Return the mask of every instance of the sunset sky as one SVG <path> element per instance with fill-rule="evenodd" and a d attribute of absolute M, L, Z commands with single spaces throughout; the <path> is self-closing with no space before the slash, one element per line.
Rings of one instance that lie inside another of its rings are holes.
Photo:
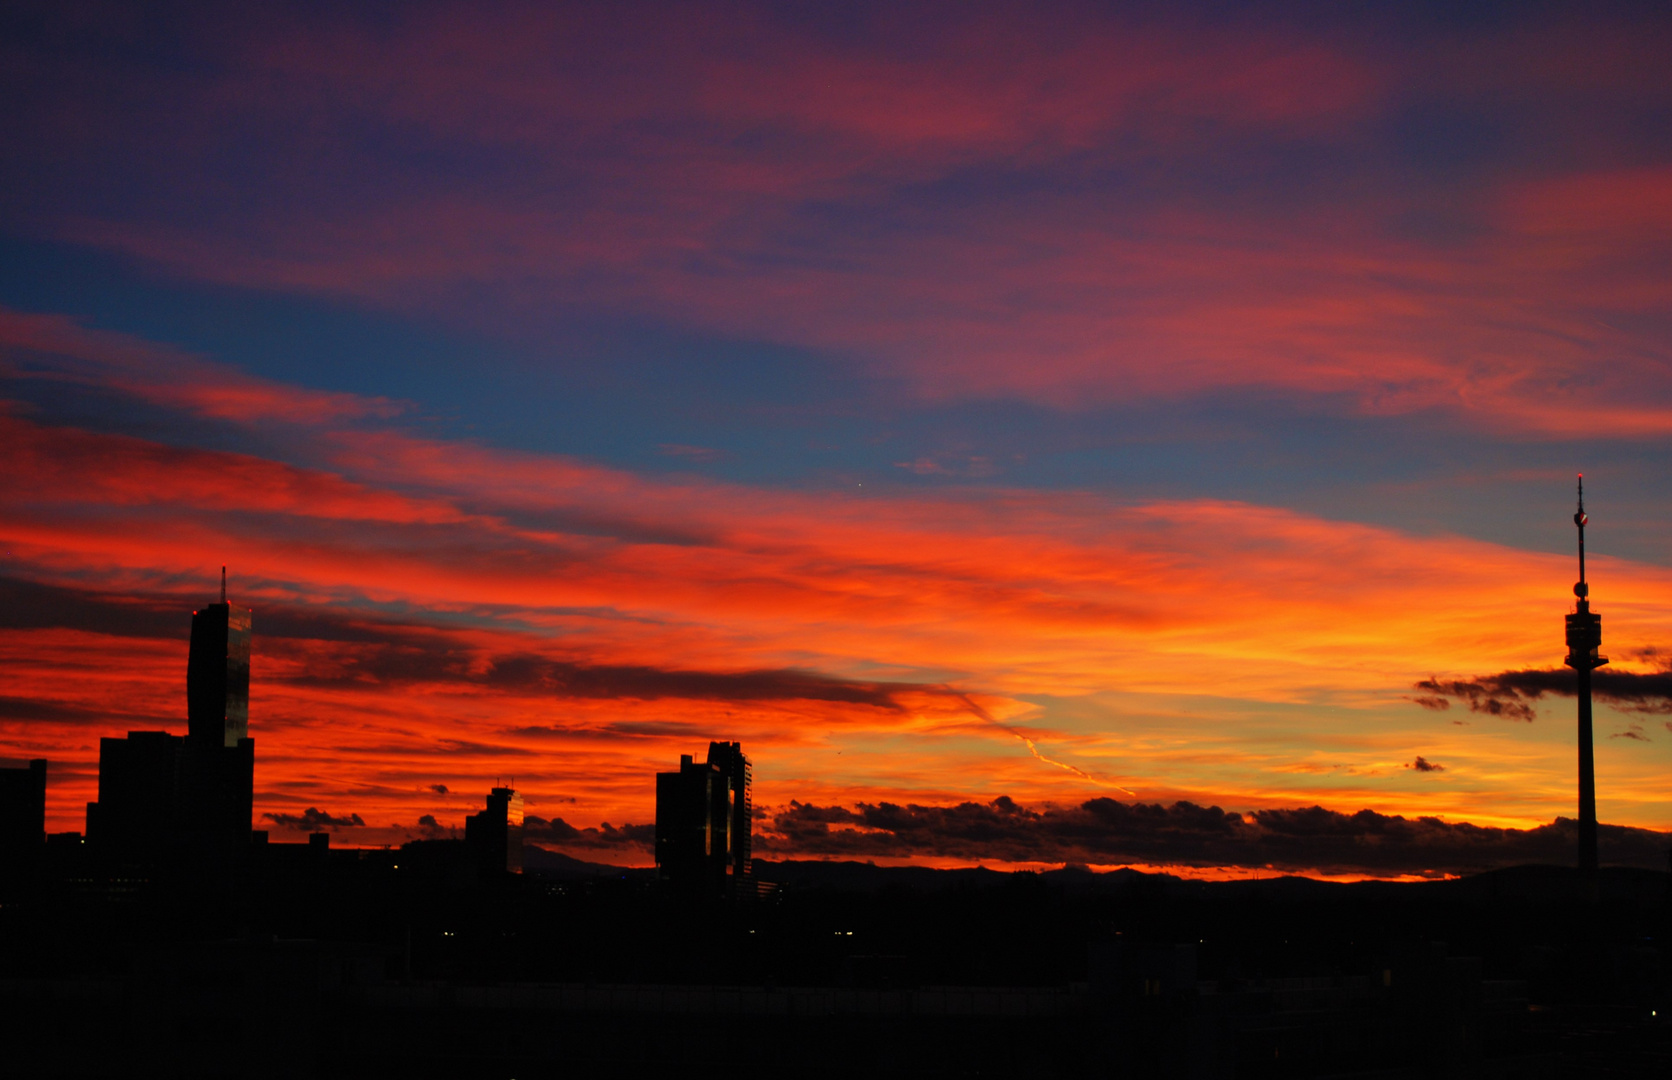
<path fill-rule="evenodd" d="M 751 754 L 766 852 L 814 855 L 795 822 L 865 832 L 864 807 L 1019 806 L 1045 816 L 1097 799 L 1255 811 L 1313 807 L 1528 829 L 1575 813 L 1573 698 L 1457 691 L 1495 673 L 1559 668 L 1574 576 L 1573 477 L 1585 472 L 1592 592 L 1612 670 L 1651 690 L 1598 703 L 1596 776 L 1603 823 L 1672 830 L 1672 699 L 1655 688 L 1672 659 L 1672 19 L 1664 5 L 1141 5 L 318 4 L 165 6 L 16 3 L 0 21 L 0 759 L 50 758 L 49 830 L 81 830 L 103 735 L 184 727 L 189 613 L 215 597 L 223 563 L 233 601 L 255 609 L 251 702 L 258 824 L 285 841 L 334 826 L 338 845 L 396 843 L 457 828 L 496 781 L 515 782 L 555 848 L 596 860 L 645 864 L 656 772 L 724 737 Z M 1026 850 L 924 844 L 901 856 L 929 862 L 1028 861 Z"/>

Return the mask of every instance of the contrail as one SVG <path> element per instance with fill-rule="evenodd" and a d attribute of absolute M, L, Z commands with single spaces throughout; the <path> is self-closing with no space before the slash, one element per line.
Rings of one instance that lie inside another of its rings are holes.
<path fill-rule="evenodd" d="M 948 688 L 948 692 L 962 701 L 971 713 L 1020 740 L 1034 757 L 1042 762 L 1067 771 L 1097 785 L 1112 788 L 1135 798 L 1136 794 L 1119 785 L 1095 776 L 1075 766 L 1052 759 L 1039 751 L 1034 741 L 1015 729 L 999 721 L 965 693 Z"/>

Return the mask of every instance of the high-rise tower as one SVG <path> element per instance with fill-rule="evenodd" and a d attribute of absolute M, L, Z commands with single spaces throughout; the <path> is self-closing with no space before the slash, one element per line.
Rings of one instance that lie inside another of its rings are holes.
<path fill-rule="evenodd" d="M 729 842 L 726 854 L 726 874 L 730 877 L 734 889 L 741 887 L 752 875 L 752 767 L 748 757 L 741 751 L 741 742 L 710 742 L 707 763 L 718 769 L 726 778 L 729 825 Z"/>
<path fill-rule="evenodd" d="M 101 738 L 98 801 L 87 804 L 88 842 L 113 858 L 153 862 L 159 859 L 211 865 L 239 856 L 250 845 L 253 810 L 254 741 L 248 735 L 249 668 L 252 612 L 227 604 L 224 566 L 220 602 L 193 612 L 187 676 L 187 735 L 182 737 L 163 732 L 129 732 L 126 738 Z"/>
<path fill-rule="evenodd" d="M 1577 678 L 1579 817 L 1578 866 L 1582 873 L 1595 873 L 1598 864 L 1596 803 L 1593 750 L 1591 674 L 1594 669 L 1608 663 L 1607 658 L 1599 655 L 1601 639 L 1600 616 L 1590 610 L 1585 572 L 1584 530 L 1589 518 L 1584 511 L 1581 473 L 1578 482 L 1578 507 L 1573 519 L 1578 531 L 1579 581 L 1572 587 L 1577 600 L 1575 611 L 1566 616 L 1567 665 L 1575 669 Z"/>
<path fill-rule="evenodd" d="M 489 879 L 499 878 L 508 873 L 521 874 L 523 867 L 523 838 L 525 822 L 524 803 L 522 796 L 510 787 L 497 786 L 490 790 L 485 810 L 466 818 L 466 844 L 480 874 Z"/>
<path fill-rule="evenodd" d="M 248 734 L 251 610 L 230 605 L 226 600 L 225 567 L 222 568 L 221 603 L 208 605 L 193 614 L 187 677 L 188 736 L 195 744 L 235 748 Z"/>
<path fill-rule="evenodd" d="M 678 772 L 658 773 L 655 848 L 659 876 L 676 893 L 688 899 L 725 899 L 750 897 L 755 886 L 751 864 L 752 769 L 738 742 L 712 742 L 706 763 L 696 763 L 691 755 L 682 755 Z"/>

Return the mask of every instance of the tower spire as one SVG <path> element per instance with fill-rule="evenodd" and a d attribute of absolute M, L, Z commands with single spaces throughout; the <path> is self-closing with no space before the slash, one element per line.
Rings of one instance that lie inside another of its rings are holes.
<path fill-rule="evenodd" d="M 1592 722 L 1592 670 L 1608 663 L 1607 658 L 1599 655 L 1601 637 L 1600 616 L 1590 610 L 1584 560 L 1584 531 L 1588 521 L 1583 504 L 1582 473 L 1577 485 L 1578 505 L 1573 518 L 1578 536 L 1579 580 L 1572 588 L 1577 601 L 1574 612 L 1566 617 L 1567 665 L 1576 671 L 1578 766 L 1578 863 L 1581 873 L 1593 874 L 1598 866 L 1596 808 Z"/>
<path fill-rule="evenodd" d="M 1583 474 L 1579 473 L 1577 483 L 1577 510 L 1573 518 L 1578 531 L 1578 548 L 1579 580 L 1574 587 L 1574 595 L 1584 601 L 1588 595 L 1588 586 L 1586 582 L 1584 530 L 1588 521 L 1583 502 Z"/>
<path fill-rule="evenodd" d="M 220 601 L 223 605 L 227 602 L 226 597 L 226 566 L 221 567 L 221 590 Z M 1582 556 L 1581 558 L 1581 566 L 1582 564 Z"/>

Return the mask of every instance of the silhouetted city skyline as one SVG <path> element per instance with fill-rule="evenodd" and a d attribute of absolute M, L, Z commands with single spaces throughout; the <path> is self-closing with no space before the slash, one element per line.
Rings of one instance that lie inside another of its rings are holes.
<path fill-rule="evenodd" d="M 530 1078 L 697 1076 L 1506 1080 L 1672 1075 L 1672 94 L 1669 4 L 792 3 L 366 4 L 26 1 L 0 8 L 0 1062 L 8 1076 Z"/>
<path fill-rule="evenodd" d="M 1446 883 L 1453 891 L 1310 894 L 1296 888 L 1341 888 L 1298 879 L 1193 885 L 1168 877 L 1067 867 L 1049 874 L 940 871 L 843 862 L 766 862 L 770 880 L 755 872 L 753 764 L 738 741 L 710 741 L 704 761 L 681 754 L 677 770 L 655 773 L 654 874 L 569 858 L 526 841 L 531 823 L 548 839 L 562 822 L 529 817 L 513 784 L 495 784 L 458 838 L 416 839 L 397 848 L 336 848 L 325 830 L 288 845 L 251 826 L 260 705 L 252 709 L 249 674 L 257 640 L 251 612 L 228 603 L 223 570 L 221 602 L 191 612 L 185 736 L 145 730 L 100 739 L 99 800 L 88 805 L 86 841 L 44 835 L 48 761 L 0 771 L 0 996 L 9 972 L 110 980 L 191 1020 L 215 1022 L 243 1054 L 275 1053 L 200 986 L 262 987 L 262 1008 L 331 1034 L 289 1043 L 269 1061 L 286 1075 L 364 1074 L 370 1052 L 405 1075 L 473 1067 L 548 1068 L 513 1032 L 531 1014 L 596 1064 L 608 1053 L 610 1024 L 654 1020 L 626 1058 L 662 1068 L 690 1060 L 695 1031 L 722 1032 L 738 1061 L 791 1053 L 818 1031 L 844 1047 L 798 1071 L 906 1073 L 990 1066 L 1042 1037 L 1053 1047 L 1052 1068 L 1080 1074 L 1122 1060 L 1154 1072 L 1217 1077 L 1334 1071 L 1366 1060 L 1440 1070 L 1573 1061 L 1574 1040 L 1601 1002 L 1626 1012 L 1608 1043 L 1583 1044 L 1596 1062 L 1634 1061 L 1666 1042 L 1657 1017 L 1672 988 L 1658 943 L 1672 917 L 1669 874 L 1599 867 L 1586 680 L 1578 684 L 1581 817 L 1574 835 L 1579 871 L 1535 866 Z M 227 1064 L 118 1018 L 121 1005 L 81 988 L 96 1017 L 82 1060 L 110 1064 L 137 1036 L 194 1072 Z M 1600 663 L 1600 618 L 1588 608 L 1581 500 L 1577 612 L 1568 616 L 1569 663 L 1583 675 Z M 0 1005 L 33 1029 L 15 1045 L 52 1048 L 60 1020 L 15 996 Z M 883 830 L 798 802 L 808 826 L 876 839 Z M 1577 907 L 1584 916 L 1553 938 L 1549 913 Z M 993 1033 L 1020 1014 L 1032 1019 L 1028 1040 Z M 1463 931 L 1476 955 L 1434 937 Z M 1622 968 L 1621 942 L 1636 942 L 1639 959 Z M 1150 813 L 1109 800 L 1096 813 Z M 402 1031 L 394 1047 L 363 1032 Z M 1290 913 L 1248 915 L 1278 902 Z M 894 836 L 910 831 L 892 807 Z M 460 1011 L 462 994 L 488 995 Z"/>

